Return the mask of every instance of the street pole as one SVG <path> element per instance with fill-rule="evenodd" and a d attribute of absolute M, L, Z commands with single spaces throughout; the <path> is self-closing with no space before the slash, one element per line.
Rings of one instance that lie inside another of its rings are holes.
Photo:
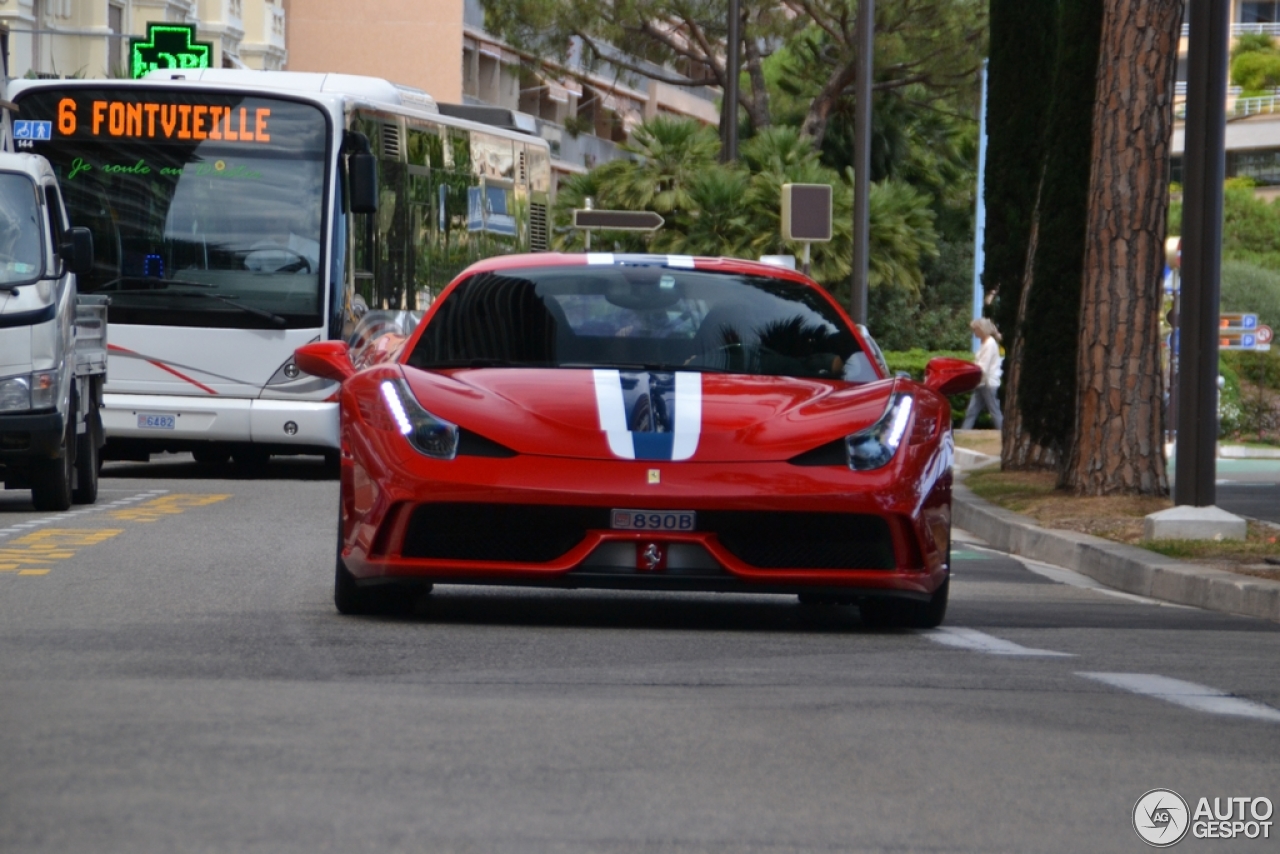
<path fill-rule="evenodd" d="M 855 108 L 853 232 L 850 314 L 856 323 L 867 325 L 867 308 L 869 236 L 869 190 L 873 55 L 874 35 L 874 0 L 859 0 L 856 21 L 857 63 L 855 71 Z"/>
<path fill-rule="evenodd" d="M 726 66 L 726 78 L 723 96 L 721 161 L 727 163 L 736 162 L 738 145 L 738 115 L 741 37 L 740 32 L 741 17 L 740 0 L 729 0 L 727 27 Z"/>
<path fill-rule="evenodd" d="M 987 99 L 988 61 L 984 59 L 980 75 L 981 84 L 978 162 L 975 213 L 974 260 L 972 307 L 972 319 L 977 319 L 983 316 L 985 295 L 982 279 L 985 263 L 985 174 L 987 150 Z M 972 349 L 975 354 L 981 342 L 976 336 L 972 336 Z"/>
<path fill-rule="evenodd" d="M 1225 99 L 1227 90 L 1231 0 L 1198 0 L 1188 4 L 1189 36 L 1184 158 L 1184 188 L 1178 370 L 1179 375 L 1174 504 L 1207 508 L 1216 502 L 1218 332 L 1225 153 Z"/>

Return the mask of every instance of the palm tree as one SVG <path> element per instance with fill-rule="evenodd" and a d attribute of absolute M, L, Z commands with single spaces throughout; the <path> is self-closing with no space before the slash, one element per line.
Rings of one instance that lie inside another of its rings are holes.
<path fill-rule="evenodd" d="M 688 188 L 692 179 L 705 169 L 715 164 L 719 151 L 719 142 L 713 130 L 693 120 L 660 116 L 637 127 L 629 141 L 620 147 L 635 159 L 612 161 L 599 169 L 606 174 L 601 180 L 609 184 L 610 196 L 620 208 L 630 210 L 651 210 L 665 215 L 689 207 Z"/>

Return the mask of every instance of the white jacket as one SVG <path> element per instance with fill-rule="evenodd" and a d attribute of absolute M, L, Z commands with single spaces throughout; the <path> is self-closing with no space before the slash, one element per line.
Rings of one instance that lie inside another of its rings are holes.
<path fill-rule="evenodd" d="M 989 336 L 981 344 L 975 358 L 975 362 L 981 367 L 983 374 L 982 385 L 995 389 L 999 388 L 1002 375 L 1002 358 L 999 351 L 999 345 L 993 336 Z"/>

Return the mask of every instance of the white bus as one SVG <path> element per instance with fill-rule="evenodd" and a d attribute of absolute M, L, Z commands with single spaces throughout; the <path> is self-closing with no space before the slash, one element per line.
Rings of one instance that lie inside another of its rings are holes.
<path fill-rule="evenodd" d="M 107 440 L 104 459 L 144 459 L 158 451 L 190 451 L 202 462 L 262 463 L 269 454 L 322 454 L 336 460 L 339 437 L 335 385 L 300 373 L 291 360 L 295 348 L 311 341 L 344 337 L 360 309 L 423 309 L 439 289 L 471 262 L 490 255 L 546 249 L 552 181 L 548 143 L 534 135 L 446 114 L 427 94 L 381 80 L 347 75 L 223 70 L 155 72 L 144 80 L 26 80 L 13 82 L 11 96 L 20 109 L 13 133 L 17 148 L 46 156 L 58 175 L 72 223 L 92 230 L 96 256 L 94 272 L 80 277 L 80 292 L 109 295 L 110 360 L 102 414 Z"/>

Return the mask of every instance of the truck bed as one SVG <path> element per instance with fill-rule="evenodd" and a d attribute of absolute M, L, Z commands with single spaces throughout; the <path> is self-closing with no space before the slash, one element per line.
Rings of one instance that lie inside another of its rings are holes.
<path fill-rule="evenodd" d="M 75 372 L 77 376 L 105 374 L 107 370 L 107 308 L 109 301 L 108 297 L 93 295 L 79 295 L 77 299 L 75 320 L 76 358 Z"/>

